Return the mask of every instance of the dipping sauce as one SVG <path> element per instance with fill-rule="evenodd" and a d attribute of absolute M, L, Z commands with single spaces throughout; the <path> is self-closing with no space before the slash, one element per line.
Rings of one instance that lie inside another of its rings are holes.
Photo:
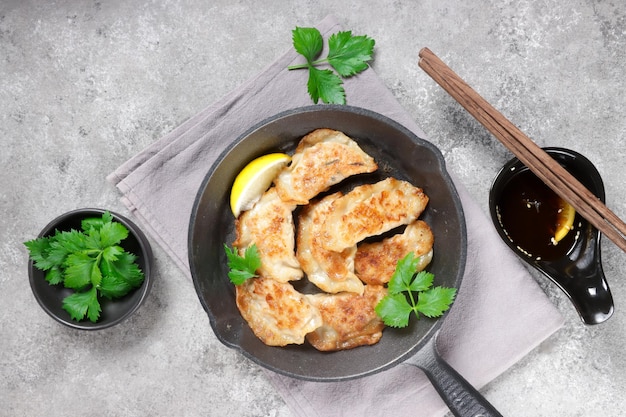
<path fill-rule="evenodd" d="M 559 210 L 563 203 L 562 199 L 529 170 L 525 169 L 512 177 L 503 189 L 500 200 L 496 202 L 496 210 L 500 224 L 511 241 L 527 256 L 534 259 L 551 260 L 565 256 L 574 245 L 576 240 L 576 230 L 570 230 L 561 241 L 555 242 L 554 238 L 557 227 Z"/>

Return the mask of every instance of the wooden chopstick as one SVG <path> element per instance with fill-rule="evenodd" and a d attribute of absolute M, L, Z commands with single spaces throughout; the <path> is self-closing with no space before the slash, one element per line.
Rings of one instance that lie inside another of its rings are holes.
<path fill-rule="evenodd" d="M 423 48 L 419 53 L 419 66 L 515 155 L 525 165 L 559 196 L 570 203 L 578 213 L 612 241 L 621 249 L 626 252 L 626 224 L 571 174 L 477 93 L 428 48 Z"/>

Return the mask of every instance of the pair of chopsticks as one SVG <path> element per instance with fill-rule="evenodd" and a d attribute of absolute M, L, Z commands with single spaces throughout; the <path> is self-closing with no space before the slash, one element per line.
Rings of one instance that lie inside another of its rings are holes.
<path fill-rule="evenodd" d="M 572 175 L 477 93 L 431 51 L 427 48 L 423 48 L 419 53 L 419 66 L 515 155 L 526 166 L 540 179 L 558 195 L 571 204 L 578 213 L 612 241 L 621 249 L 626 252 L 626 224 L 608 208 L 592 193 Z"/>

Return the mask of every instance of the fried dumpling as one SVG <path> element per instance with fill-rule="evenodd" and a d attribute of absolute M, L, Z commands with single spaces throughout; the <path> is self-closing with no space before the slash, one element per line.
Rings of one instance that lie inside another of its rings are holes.
<path fill-rule="evenodd" d="M 328 215 L 324 219 L 322 244 L 327 250 L 339 252 L 354 245 L 368 237 L 378 235 L 400 226 L 408 224 L 416 220 L 426 207 L 429 199 L 422 189 L 407 182 L 390 177 L 377 183 L 358 186 L 348 193 L 334 201 Z"/>
<path fill-rule="evenodd" d="M 296 291 L 290 283 L 282 283 L 270 278 L 259 277 L 249 279 L 236 287 L 236 303 L 242 315 L 256 336 L 264 343 L 271 346 L 284 346 L 290 344 L 304 344 L 305 335 L 313 331 L 323 324 L 319 310 L 309 302 L 304 295 Z"/>
<path fill-rule="evenodd" d="M 384 324 L 374 309 L 377 304 L 387 293 L 386 287 L 380 286 L 366 285 L 363 295 L 351 293 L 329 294 L 314 294 L 305 296 L 320 311 L 323 324 L 305 337 L 316 349 L 323 351 L 332 351 L 350 349 L 358 346 L 375 344 L 381 339 Z"/>
<path fill-rule="evenodd" d="M 303 137 L 295 151 L 290 165 L 283 170 L 274 181 L 279 196 L 286 202 L 301 205 L 307 204 L 312 198 L 348 177 L 353 175 L 372 172 L 378 169 L 374 159 L 362 150 L 355 141 L 339 131 L 328 129 L 318 129 Z"/>
<path fill-rule="evenodd" d="M 313 202 L 304 208 L 298 218 L 297 247 L 296 256 L 309 281 L 325 292 L 334 293 L 345 291 L 362 294 L 364 286 L 354 272 L 354 259 L 356 252 L 356 246 L 349 247 L 340 252 L 334 252 L 322 248 L 320 230 L 323 225 L 323 221 L 329 210 L 333 201 L 343 195 L 339 192 L 326 196 L 321 200 Z"/>
<path fill-rule="evenodd" d="M 295 255 L 295 228 L 292 213 L 296 206 L 292 204 L 288 204 L 280 199 L 275 188 L 271 187 L 251 209 L 242 213 L 236 221 L 236 239 L 233 245 L 242 255 L 247 247 L 256 244 L 262 264 L 258 271 L 260 275 L 268 276 L 281 282 L 302 279 L 303 272 Z"/>
<path fill-rule="evenodd" d="M 398 261 L 411 252 L 420 257 L 418 265 L 418 271 L 422 270 L 432 261 L 434 236 L 428 224 L 421 220 L 417 220 L 406 227 L 403 233 L 395 235 L 377 242 L 365 243 L 358 246 L 355 259 L 355 271 L 360 280 L 368 284 L 382 285 L 388 282 L 395 271 Z"/>

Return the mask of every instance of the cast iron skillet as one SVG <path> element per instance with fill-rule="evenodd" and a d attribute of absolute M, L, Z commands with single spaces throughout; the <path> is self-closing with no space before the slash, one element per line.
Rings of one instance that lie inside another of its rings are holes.
<path fill-rule="evenodd" d="M 459 415 L 500 415 L 486 402 L 478 404 L 468 397 L 470 393 L 481 396 L 457 374 L 458 381 L 449 372 L 453 370 L 438 357 L 435 347 L 435 336 L 445 318 L 412 320 L 406 329 L 385 329 L 381 341 L 375 345 L 331 353 L 318 351 L 308 344 L 281 348 L 264 345 L 251 331 L 236 307 L 234 288 L 227 278 L 228 268 L 223 245 L 234 241 L 234 219 L 229 207 L 229 193 L 235 176 L 251 159 L 270 152 L 292 153 L 299 140 L 310 131 L 323 127 L 340 130 L 356 140 L 379 164 L 378 172 L 352 178 L 332 188 L 330 192 L 340 189 L 346 191 L 358 184 L 375 182 L 390 176 L 406 180 L 424 189 L 431 201 L 421 218 L 430 224 L 435 236 L 434 257 L 428 270 L 434 273 L 437 285 L 460 288 L 466 260 L 466 231 L 462 207 L 456 190 L 446 170 L 442 155 L 434 145 L 416 136 L 407 129 L 386 117 L 364 109 L 346 106 L 317 105 L 295 109 L 277 115 L 255 126 L 233 142 L 210 169 L 197 194 L 190 221 L 188 246 L 190 267 L 197 295 L 208 314 L 212 328 L 219 340 L 267 369 L 295 378 L 320 382 L 347 380 L 373 374 L 394 366 L 419 352 L 411 361 L 424 370 L 440 392 L 452 410 Z M 314 291 L 311 284 L 293 283 L 301 292 Z"/>

